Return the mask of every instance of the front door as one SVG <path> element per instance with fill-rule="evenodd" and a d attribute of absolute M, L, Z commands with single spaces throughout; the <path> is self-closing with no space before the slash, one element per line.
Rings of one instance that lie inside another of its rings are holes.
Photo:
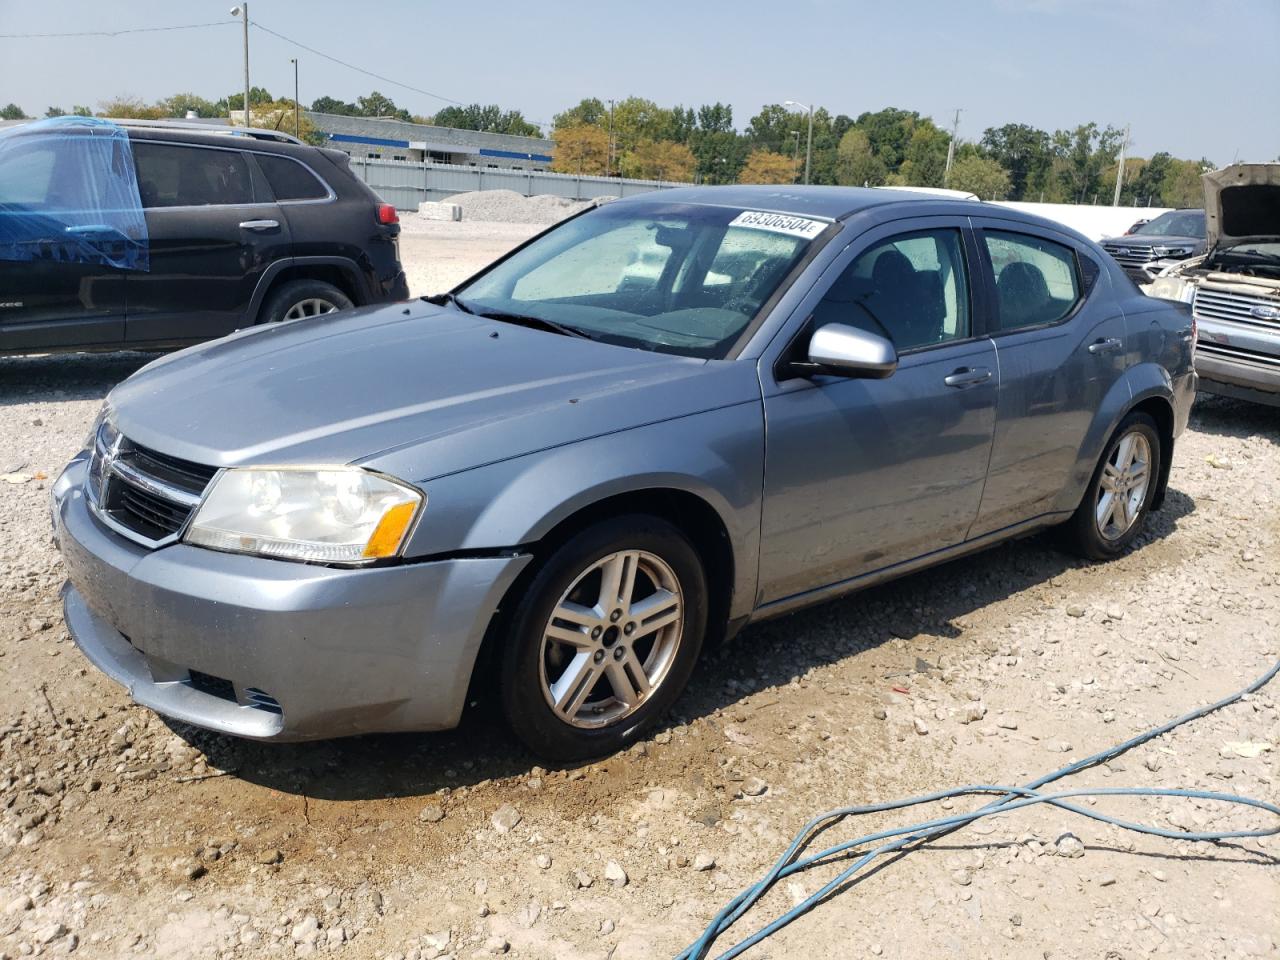
<path fill-rule="evenodd" d="M 129 343 L 182 343 L 222 336 L 253 321 L 245 315 L 256 286 L 270 262 L 290 256 L 288 224 L 265 184 L 254 175 L 245 154 L 239 150 L 134 139 L 133 146 L 140 191 L 150 238 L 150 273 L 129 277 L 126 338 Z"/>
<path fill-rule="evenodd" d="M 829 321 L 850 324 L 892 339 L 899 353 L 898 369 L 884 380 L 787 376 L 783 363 L 765 364 L 760 372 L 765 389 L 766 454 L 760 575 L 762 605 L 862 575 L 962 542 L 978 512 L 991 449 L 999 378 L 994 345 L 982 335 L 975 316 L 982 301 L 969 284 L 972 239 L 960 218 L 929 218 L 881 227 L 857 241 L 829 273 L 837 278 L 811 293 L 800 311 L 807 321 L 793 346 L 802 348 L 808 333 Z"/>

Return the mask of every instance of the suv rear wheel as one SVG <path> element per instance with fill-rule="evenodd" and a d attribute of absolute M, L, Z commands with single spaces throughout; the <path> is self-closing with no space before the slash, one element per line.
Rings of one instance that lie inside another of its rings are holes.
<path fill-rule="evenodd" d="M 320 316 L 330 313 L 351 308 L 354 304 L 339 288 L 326 282 L 312 279 L 288 281 L 270 294 L 260 314 L 260 322 L 269 323 Z"/>

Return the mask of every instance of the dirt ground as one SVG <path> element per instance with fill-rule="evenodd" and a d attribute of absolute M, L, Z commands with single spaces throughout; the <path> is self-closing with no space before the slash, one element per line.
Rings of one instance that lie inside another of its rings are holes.
<path fill-rule="evenodd" d="M 692 941 L 722 904 L 761 874 L 808 817 L 835 806 L 885 800 L 968 783 L 1020 784 L 1243 686 L 1280 657 L 1280 418 L 1274 410 L 1202 397 L 1175 455 L 1169 499 L 1133 552 L 1108 565 L 1086 565 L 1056 551 L 1050 537 L 1033 537 L 747 631 L 704 659 L 676 713 L 651 739 L 623 755 L 577 769 L 545 769 L 511 742 L 482 693 L 457 732 L 284 746 L 240 742 L 164 722 L 90 667 L 66 635 L 58 599 L 63 573 L 48 536 L 49 479 L 77 449 L 104 393 L 150 358 L 119 355 L 0 359 L 0 472 L 19 482 L 0 482 L 0 957 L 333 957 L 414 960 L 497 955 L 584 960 L 671 957 Z M 758 958 L 1181 958 L 1276 957 L 1280 940 L 1280 840 L 1211 845 L 1144 838 L 1043 806 L 981 822 L 878 870 L 746 954 Z M 1076 778 L 1071 785 L 1180 786 L 1277 799 L 1280 680 L 1263 692 Z M 444 287 L 537 228 L 440 224 L 407 231 L 402 248 L 416 294 Z M 1178 830 L 1265 826 L 1266 816 L 1201 802 L 1115 800 L 1097 808 Z M 788 879 L 740 924 L 742 936 L 824 884 L 836 867 Z M 943 812 L 936 806 L 832 828 L 822 843 Z"/>

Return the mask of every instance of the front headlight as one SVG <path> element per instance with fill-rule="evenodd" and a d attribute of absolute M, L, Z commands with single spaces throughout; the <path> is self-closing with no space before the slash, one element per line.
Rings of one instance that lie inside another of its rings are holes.
<path fill-rule="evenodd" d="M 1156 246 L 1151 250 L 1158 258 L 1184 258 L 1188 256 L 1193 252 L 1193 248 L 1188 246 Z"/>
<path fill-rule="evenodd" d="M 100 429 L 104 423 L 112 422 L 114 413 L 109 400 L 104 400 L 90 427 L 89 431 L 84 443 L 84 448 L 92 451 Z"/>
<path fill-rule="evenodd" d="M 379 475 L 354 467 L 230 468 L 220 473 L 198 509 L 185 536 L 186 542 L 219 550 L 293 560 L 342 564 L 357 564 L 397 555 L 425 499 L 418 490 Z"/>
<path fill-rule="evenodd" d="M 1193 300 L 1194 286 L 1178 276 L 1159 276 L 1153 280 L 1146 292 L 1152 297 L 1189 303 Z"/>

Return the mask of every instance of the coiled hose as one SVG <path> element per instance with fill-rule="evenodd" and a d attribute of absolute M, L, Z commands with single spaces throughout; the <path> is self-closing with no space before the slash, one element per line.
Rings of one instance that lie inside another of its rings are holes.
<path fill-rule="evenodd" d="M 969 785 L 900 800 L 834 809 L 811 819 L 797 834 L 785 852 L 759 881 L 736 896 L 718 912 L 698 939 L 678 955 L 676 960 L 703 960 L 716 942 L 780 880 L 806 869 L 825 864 L 869 844 L 880 844 L 863 853 L 845 870 L 797 905 L 722 953 L 716 960 L 730 960 L 797 919 L 842 887 L 876 859 L 944 835 L 985 817 L 1039 804 L 1046 804 L 1137 833 L 1177 840 L 1211 842 L 1280 834 L 1280 806 L 1252 798 L 1203 790 L 1144 788 L 1084 788 L 1044 794 L 1040 787 L 1112 759 L 1171 730 L 1216 711 L 1264 688 L 1280 671 L 1279 660 L 1267 672 L 1247 686 L 1214 703 L 1192 711 L 1151 730 L 1036 779 L 1025 786 Z M 1074 798 L 1103 796 L 1175 797 L 1208 800 L 1260 809 L 1277 816 L 1277 823 L 1269 829 L 1211 832 L 1185 832 L 1122 820 L 1069 802 Z M 808 857 L 801 854 L 818 834 L 844 818 L 911 807 L 950 798 L 996 794 L 996 799 L 974 811 L 933 819 L 863 836 L 837 844 Z"/>

